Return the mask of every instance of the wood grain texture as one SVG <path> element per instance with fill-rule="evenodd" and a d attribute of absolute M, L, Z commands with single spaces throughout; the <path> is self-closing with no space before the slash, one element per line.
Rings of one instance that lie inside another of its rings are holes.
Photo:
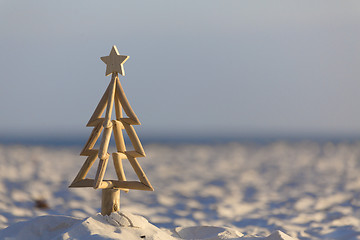
<path fill-rule="evenodd" d="M 115 100 L 114 98 L 115 108 L 116 120 L 120 120 L 123 116 L 122 108 L 121 103 L 119 99 L 118 93 L 119 92 L 115 91 Z"/>
<path fill-rule="evenodd" d="M 127 134 L 128 135 L 133 146 L 135 151 L 141 155 L 141 156 L 145 157 L 146 155 L 141 143 L 138 137 L 134 128 L 130 125 L 126 123 L 123 123 L 124 126 Z"/>
<path fill-rule="evenodd" d="M 125 152 L 127 156 L 131 156 L 135 158 L 142 157 L 143 157 L 145 156 L 141 154 L 136 151 L 127 151 Z"/>
<path fill-rule="evenodd" d="M 123 167 L 122 160 L 122 159 L 126 159 L 128 157 L 125 154 L 121 153 L 114 153 L 112 154 L 113 158 L 113 161 L 115 169 L 118 179 L 118 180 L 122 181 L 126 181 L 126 179 Z M 126 192 L 129 192 L 129 189 L 120 189 Z"/>
<path fill-rule="evenodd" d="M 106 90 L 96 108 L 94 112 L 91 117 L 86 126 L 95 126 L 98 124 L 93 122 L 96 121 L 97 121 L 103 113 L 107 105 L 109 90 L 111 87 L 111 82 L 110 82 Z"/>
<path fill-rule="evenodd" d="M 113 105 L 115 94 L 115 90 L 116 84 L 117 74 L 113 74 L 112 76 L 112 80 L 110 86 L 108 96 L 108 103 L 106 109 L 105 118 L 103 124 L 104 129 L 99 149 L 99 157 L 100 159 L 104 159 L 107 153 L 110 139 L 112 130 L 111 114 L 112 114 Z"/>
<path fill-rule="evenodd" d="M 138 190 L 153 191 L 153 188 L 146 185 L 140 182 L 136 181 L 124 181 L 108 180 L 104 180 L 101 184 L 99 188 L 101 189 L 118 188 L 131 189 Z"/>
<path fill-rule="evenodd" d="M 136 123 L 138 123 L 135 125 L 140 125 L 140 122 L 131 107 L 124 92 L 120 82 L 118 78 L 117 80 L 116 88 L 117 94 L 117 95 L 126 115 Z"/>
<path fill-rule="evenodd" d="M 120 119 L 122 123 L 126 123 L 130 125 L 140 125 L 140 123 L 135 121 L 130 118 L 122 118 Z"/>
<path fill-rule="evenodd" d="M 149 191 L 153 191 L 153 188 L 146 185 L 138 181 L 126 181 L 108 180 L 103 180 L 98 189 L 122 188 L 125 189 L 144 190 Z M 95 180 L 93 179 L 84 179 L 74 183 L 72 187 L 76 188 L 89 187 L 93 187 Z"/>
<path fill-rule="evenodd" d="M 113 128 L 114 136 L 116 147 L 118 152 L 123 152 L 123 154 L 126 150 L 126 147 L 122 131 L 123 125 L 120 121 L 114 120 L 113 121 Z"/>
<path fill-rule="evenodd" d="M 88 156 L 87 151 L 93 148 L 100 135 L 103 128 L 102 124 L 97 124 L 99 125 L 95 126 L 87 142 L 82 150 L 80 154 L 82 156 Z"/>
<path fill-rule="evenodd" d="M 105 115 L 105 122 L 107 121 L 111 121 L 111 117 L 113 106 L 115 95 L 115 91 L 117 83 L 117 81 L 116 81 L 118 78 L 117 74 L 112 74 L 112 79 L 109 88 L 108 98 L 108 102 Z M 107 125 L 110 123 L 106 123 Z"/>
<path fill-rule="evenodd" d="M 74 183 L 84 179 L 88 173 L 90 169 L 94 163 L 97 157 L 97 152 L 95 152 L 95 154 L 88 156 L 88 157 L 84 163 L 82 167 L 75 178 L 73 182 L 70 186 L 71 187 Z"/>
<path fill-rule="evenodd" d="M 90 179 L 86 178 L 85 179 L 79 180 L 75 182 L 75 180 L 70 186 L 70 187 L 75 188 L 91 187 L 93 187 L 94 183 L 94 179 Z"/>
<path fill-rule="evenodd" d="M 125 154 L 114 153 L 112 154 L 113 158 L 114 166 L 116 171 L 117 177 L 118 175 L 118 180 L 122 181 L 126 181 L 126 179 L 123 167 L 122 160 L 122 159 L 126 159 L 126 156 Z M 123 156 L 124 154 L 125 156 Z"/>
<path fill-rule="evenodd" d="M 103 188 L 102 193 L 101 213 L 104 217 L 105 215 L 109 215 L 113 212 L 115 212 L 119 211 L 120 207 L 120 190 L 118 189 L 104 189 Z"/>
<path fill-rule="evenodd" d="M 110 128 L 106 128 L 104 129 L 101 141 L 99 148 L 99 152 L 98 155 L 99 159 L 105 159 L 108 154 L 108 148 L 111 136 L 112 128 L 111 126 Z"/>
<path fill-rule="evenodd" d="M 99 160 L 99 164 L 97 169 L 96 176 L 95 176 L 93 188 L 95 189 L 99 188 L 103 180 L 105 173 L 108 161 L 108 158 L 104 158 Z"/>
<path fill-rule="evenodd" d="M 142 183 L 152 189 L 153 192 L 153 188 L 150 183 L 141 167 L 136 158 L 133 157 L 128 155 L 128 159 L 136 174 L 141 182 Z"/>
<path fill-rule="evenodd" d="M 123 64 L 128 60 L 129 56 L 124 55 L 120 55 L 115 45 L 114 45 L 111 50 L 109 56 L 107 56 L 101 57 L 101 59 L 106 65 L 106 71 L 105 75 L 107 76 L 111 74 L 112 73 L 118 73 L 124 76 L 125 74 L 124 67 L 123 69 Z"/>

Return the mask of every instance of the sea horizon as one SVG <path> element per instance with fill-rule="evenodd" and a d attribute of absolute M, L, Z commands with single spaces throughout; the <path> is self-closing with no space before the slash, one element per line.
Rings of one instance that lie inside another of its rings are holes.
<path fill-rule="evenodd" d="M 302 142 L 307 141 L 321 143 L 331 142 L 335 143 L 346 142 L 355 142 L 360 141 L 360 135 L 340 134 L 283 134 L 261 135 L 257 134 L 239 135 L 218 135 L 214 134 L 208 135 L 197 135 L 187 135 L 149 136 L 149 135 L 139 138 L 144 145 L 151 144 L 165 144 L 170 145 L 193 144 L 205 144 L 210 145 L 225 144 L 234 142 L 248 144 L 258 144 L 260 145 L 283 141 L 284 142 Z M 0 136 L 0 145 L 7 145 L 46 146 L 56 147 L 79 146 L 83 146 L 88 139 L 88 136 L 72 136 L 66 137 L 53 135 L 49 136 L 39 135 L 27 135 L 25 136 Z M 112 139 L 109 145 L 114 146 L 114 140 Z M 128 140 L 126 135 L 124 140 Z"/>

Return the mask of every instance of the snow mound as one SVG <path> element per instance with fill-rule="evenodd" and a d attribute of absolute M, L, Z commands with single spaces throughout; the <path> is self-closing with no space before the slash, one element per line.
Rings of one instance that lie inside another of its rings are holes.
<path fill-rule="evenodd" d="M 113 213 L 109 216 L 103 216 L 100 214 L 83 219 L 65 216 L 41 216 L 28 221 L 16 223 L 1 231 L 0 232 L 0 239 L 7 240 L 67 240 L 71 239 L 82 240 L 110 240 L 114 239 L 121 240 L 174 240 L 178 239 L 193 240 L 235 240 L 246 239 L 283 240 L 295 240 L 280 231 L 275 232 L 266 238 L 250 238 L 234 229 L 223 227 L 206 226 L 186 227 L 180 227 L 176 228 L 172 231 L 165 231 L 158 228 L 147 221 L 144 217 L 126 212 L 120 212 L 118 213 Z"/>

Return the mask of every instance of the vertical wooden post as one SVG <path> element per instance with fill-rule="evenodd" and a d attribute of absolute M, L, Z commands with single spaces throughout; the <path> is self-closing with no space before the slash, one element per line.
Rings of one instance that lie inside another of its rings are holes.
<path fill-rule="evenodd" d="M 104 216 L 106 215 L 110 215 L 112 212 L 116 212 L 119 211 L 120 207 L 120 189 L 114 188 L 116 189 L 104 189 L 103 188 L 102 193 L 101 214 Z"/>

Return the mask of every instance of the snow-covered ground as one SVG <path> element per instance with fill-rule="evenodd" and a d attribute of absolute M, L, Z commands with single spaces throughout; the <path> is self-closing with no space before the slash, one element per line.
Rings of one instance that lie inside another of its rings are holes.
<path fill-rule="evenodd" d="M 144 146 L 148 157 L 138 159 L 156 192 L 138 191 L 134 190 L 121 195 L 121 210 L 141 215 L 157 227 L 170 230 L 176 227 L 183 227 L 183 233 L 189 232 L 190 226 L 217 226 L 223 229 L 235 229 L 245 235 L 269 236 L 272 232 L 279 230 L 295 238 L 304 239 L 360 239 L 360 143 L 327 143 L 303 142 L 297 143 L 276 142 L 265 145 L 251 145 L 236 143 L 221 145 L 181 145 L 177 146 L 155 145 Z M 68 189 L 67 187 L 76 175 L 86 158 L 78 156 L 80 149 L 13 146 L 0 146 L 0 230 L 21 220 L 28 220 L 40 215 L 61 215 L 72 216 L 75 222 L 81 218 L 96 217 L 100 207 L 100 190 L 87 189 Z M 125 172 L 129 180 L 136 180 L 131 167 L 127 164 Z M 107 172 L 109 178 L 116 176 L 110 163 Z M 35 207 L 36 200 L 38 205 L 48 205 L 49 209 L 40 209 Z"/>

